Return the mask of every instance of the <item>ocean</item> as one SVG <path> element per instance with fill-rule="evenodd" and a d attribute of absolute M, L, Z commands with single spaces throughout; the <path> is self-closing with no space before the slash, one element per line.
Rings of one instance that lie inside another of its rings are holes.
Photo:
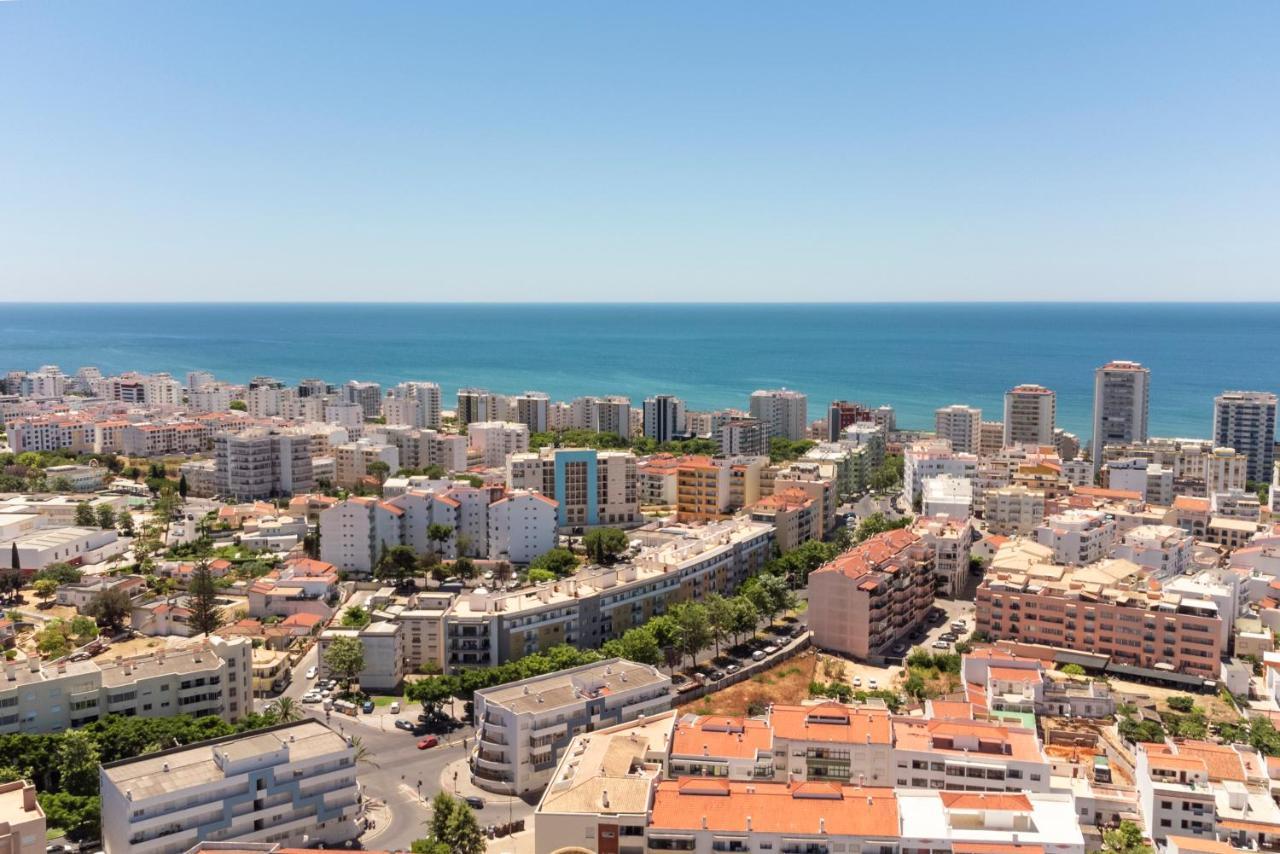
<path fill-rule="evenodd" d="M 906 303 L 892 304 L 0 304 L 0 372 L 56 364 L 69 373 L 84 365 L 96 365 L 106 374 L 127 370 L 168 371 L 182 380 L 188 370 L 205 369 L 228 381 L 242 382 L 262 373 L 291 383 L 308 376 L 331 382 L 429 380 L 440 382 L 449 408 L 457 387 L 476 386 L 507 393 L 538 389 L 564 401 L 586 394 L 627 394 L 637 406 L 645 395 L 670 392 L 695 409 L 745 407 L 751 390 L 786 386 L 809 394 L 809 419 L 820 418 L 833 398 L 893 405 L 901 427 L 932 428 L 934 408 L 954 402 L 980 406 L 989 421 L 1002 417 L 1002 392 L 1019 383 L 1036 382 L 1057 391 L 1058 424 L 1087 440 L 1091 432 L 1093 370 L 1113 358 L 1140 361 L 1152 370 L 1150 420 L 1153 435 L 1208 436 L 1214 395 L 1225 389 L 1280 390 L 1280 304 L 1184 304 Z"/>

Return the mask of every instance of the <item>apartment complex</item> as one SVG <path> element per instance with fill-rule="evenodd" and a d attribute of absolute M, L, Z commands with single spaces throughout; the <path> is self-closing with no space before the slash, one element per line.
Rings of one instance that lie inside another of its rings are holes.
<path fill-rule="evenodd" d="M 770 426 L 765 422 L 756 418 L 734 418 L 719 423 L 713 431 L 713 439 L 717 442 L 721 454 L 727 456 L 754 456 L 767 455 L 769 451 Z"/>
<path fill-rule="evenodd" d="M 774 390 L 756 390 L 750 395 L 749 412 L 751 417 L 760 421 L 766 426 L 769 437 L 778 437 L 794 440 L 806 438 L 808 425 L 807 416 L 807 395 L 793 390 L 783 389 Z"/>
<path fill-rule="evenodd" d="M 41 854 L 46 851 L 46 820 L 45 815 L 37 800 L 35 787 L 27 780 L 16 780 L 0 784 L 0 852 L 7 854 Z"/>
<path fill-rule="evenodd" d="M 858 402 L 838 400 L 832 402 L 828 408 L 827 425 L 827 441 L 832 442 L 839 441 L 845 428 L 856 423 L 874 423 L 874 417 L 872 411 L 864 405 Z"/>
<path fill-rule="evenodd" d="M 101 779 L 103 846 L 107 854 L 181 854 L 200 842 L 239 842 L 338 847 L 359 837 L 360 788 L 357 781 L 356 750 L 347 739 L 318 722 L 310 719 L 148 754 L 102 766 Z"/>
<path fill-rule="evenodd" d="M 597 649 L 606 641 L 665 612 L 673 603 L 700 599 L 713 591 L 726 595 L 736 590 L 749 576 L 760 570 L 773 552 L 773 527 L 741 518 L 693 527 L 672 526 L 635 533 L 648 545 L 628 563 L 581 569 L 569 578 L 509 591 L 470 591 L 459 595 L 440 616 L 445 659 L 439 663 L 447 673 L 470 667 L 493 666 L 564 642 L 585 649 Z"/>
<path fill-rule="evenodd" d="M 400 384 L 389 390 L 381 405 L 385 423 L 391 425 L 404 425 L 416 428 L 439 429 L 441 417 L 441 390 L 439 385 L 433 382 L 407 382 Z"/>
<path fill-rule="evenodd" d="M 214 436 L 215 468 L 218 493 L 229 500 L 248 501 L 311 491 L 315 488 L 310 447 L 309 435 L 264 428 L 251 428 L 237 433 L 223 432 Z"/>
<path fill-rule="evenodd" d="M 1154 671 L 1172 671 L 1216 680 L 1224 650 L 1222 624 L 1225 617 L 1213 601 L 1164 590 L 1148 569 L 1124 559 L 1106 559 L 1081 567 L 1069 567 L 1055 561 L 1052 548 L 1017 538 L 1004 544 L 995 555 L 976 594 L 976 627 L 994 640 L 1004 639 L 1045 645 L 1060 649 L 1087 650 L 1096 655 L 1109 657 L 1117 664 Z"/>
<path fill-rule="evenodd" d="M 947 440 L 956 452 L 975 455 L 981 453 L 981 438 L 982 412 L 979 408 L 958 404 L 955 404 L 935 410 L 935 431 L 938 438 Z"/>
<path fill-rule="evenodd" d="M 474 705 L 476 736 L 470 762 L 475 784 L 495 792 L 521 794 L 544 789 L 570 740 L 583 733 L 667 711 L 672 703 L 671 679 L 654 667 L 615 658 L 475 692 Z"/>
<path fill-rule="evenodd" d="M 512 454 L 528 452 L 530 428 L 523 423 L 500 421 L 482 421 L 469 424 L 467 433 L 469 448 L 479 455 L 480 464 L 487 468 L 500 468 L 506 465 L 507 459 Z"/>
<path fill-rule="evenodd" d="M 350 489 L 355 487 L 367 478 L 373 477 L 370 466 L 379 463 L 386 466 L 386 473 L 395 474 L 401 467 L 398 447 L 394 445 L 379 442 L 370 437 L 360 439 L 334 447 L 335 485 Z"/>
<path fill-rule="evenodd" d="M 750 519 L 770 525 L 774 528 L 778 548 L 784 553 L 810 540 L 821 539 L 823 532 L 823 504 L 804 489 L 794 486 L 784 486 L 749 506 Z"/>
<path fill-rule="evenodd" d="M 63 661 L 43 667 L 38 658 L 6 662 L 0 686 L 0 733 L 27 733 L 56 732 L 85 725 L 109 714 L 142 717 L 169 717 L 177 714 L 216 715 L 232 723 L 251 710 L 251 643 L 246 639 L 225 640 L 212 636 L 180 650 L 157 649 L 154 653 L 126 658 L 98 659 L 77 662 Z"/>
<path fill-rule="evenodd" d="M 811 573 L 808 582 L 810 607 L 809 624 L 816 646 L 862 659 L 871 658 L 921 624 L 928 613 L 934 599 L 933 550 L 911 530 L 901 529 L 876 535 Z"/>
<path fill-rule="evenodd" d="M 1247 457 L 1247 480 L 1263 483 L 1270 481 L 1274 459 L 1276 428 L 1277 396 L 1273 393 L 1250 391 L 1226 391 L 1214 399 L 1213 440 L 1218 447 L 1230 447 Z"/>
<path fill-rule="evenodd" d="M 686 434 L 685 415 L 685 404 L 683 400 L 671 395 L 658 395 L 644 399 L 643 404 L 643 435 L 658 442 L 663 443 L 682 437 Z"/>
<path fill-rule="evenodd" d="M 1138 363 L 1127 361 L 1113 361 L 1095 370 L 1092 458 L 1096 469 L 1103 457 L 1103 448 L 1110 444 L 1131 444 L 1145 441 L 1148 435 L 1149 395 L 1150 371 Z"/>
<path fill-rule="evenodd" d="M 1035 445 L 1053 445 L 1056 413 L 1056 396 L 1053 391 L 1038 385 L 1022 384 L 1005 393 L 1003 429 L 1003 446 L 1024 444 Z"/>
<path fill-rule="evenodd" d="M 975 454 L 958 452 L 944 439 L 931 439 L 911 443 L 904 450 L 903 492 L 909 501 L 914 502 L 921 498 L 924 480 L 944 475 L 964 479 L 972 479 L 978 475 L 979 458 Z"/>
<path fill-rule="evenodd" d="M 760 473 L 766 461 L 764 457 L 723 457 L 689 456 L 682 459 L 676 468 L 676 493 L 677 517 L 682 523 L 723 519 L 731 512 L 752 504 L 760 498 Z"/>
<path fill-rule="evenodd" d="M 628 451 L 600 451 L 589 449 L 544 448 L 538 453 L 515 453 L 507 460 L 507 484 L 509 488 L 535 490 L 557 501 L 560 528 L 572 529 L 606 525 L 630 526 L 640 521 L 636 458 Z"/>

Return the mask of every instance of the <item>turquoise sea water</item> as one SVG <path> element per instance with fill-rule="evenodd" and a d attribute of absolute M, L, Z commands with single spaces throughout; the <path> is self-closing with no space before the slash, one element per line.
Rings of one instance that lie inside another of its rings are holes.
<path fill-rule="evenodd" d="M 982 406 L 986 418 L 999 419 L 1004 389 L 1021 382 L 1037 382 L 1058 392 L 1059 424 L 1086 439 L 1091 431 L 1093 369 L 1111 359 L 1138 360 L 1152 369 L 1151 425 L 1153 434 L 1203 436 L 1210 432 L 1213 395 L 1228 388 L 1280 391 L 1280 304 L 1017 304 L 687 305 L 465 304 L 0 305 L 0 372 L 54 363 L 70 373 L 82 365 L 97 365 L 106 373 L 130 369 L 174 373 L 203 368 L 233 382 L 264 373 L 290 382 L 316 375 L 336 384 L 354 378 L 391 383 L 412 378 L 441 382 L 448 408 L 459 386 L 480 386 L 507 393 L 536 388 L 562 400 L 585 394 L 628 393 L 635 403 L 652 392 L 679 394 L 692 408 L 743 406 L 754 388 L 785 386 L 808 392 L 811 418 L 821 417 L 830 399 L 845 398 L 896 406 L 903 427 L 931 427 L 934 408 L 956 402 Z"/>

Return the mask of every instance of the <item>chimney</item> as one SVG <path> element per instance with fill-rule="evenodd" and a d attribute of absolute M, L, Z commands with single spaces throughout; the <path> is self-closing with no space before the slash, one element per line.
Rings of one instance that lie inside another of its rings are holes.
<path fill-rule="evenodd" d="M 602 807 L 606 809 L 609 808 L 609 794 L 607 788 L 602 791 Z"/>
<path fill-rule="evenodd" d="M 27 659 L 30 671 L 33 673 L 39 673 L 41 668 L 40 659 L 35 655 L 28 655 Z"/>
<path fill-rule="evenodd" d="M 752 828 L 752 818 L 749 814 L 746 817 L 746 830 L 751 832 Z"/>
<path fill-rule="evenodd" d="M 825 818 L 820 816 L 819 821 L 819 833 L 824 834 L 826 833 L 825 828 Z"/>

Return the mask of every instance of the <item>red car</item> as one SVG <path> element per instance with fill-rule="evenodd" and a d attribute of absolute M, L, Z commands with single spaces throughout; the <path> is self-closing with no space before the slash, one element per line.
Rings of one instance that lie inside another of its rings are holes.
<path fill-rule="evenodd" d="M 418 742 L 417 747 L 420 750 L 425 750 L 437 746 L 439 742 L 437 736 L 429 736 L 422 739 Z"/>

